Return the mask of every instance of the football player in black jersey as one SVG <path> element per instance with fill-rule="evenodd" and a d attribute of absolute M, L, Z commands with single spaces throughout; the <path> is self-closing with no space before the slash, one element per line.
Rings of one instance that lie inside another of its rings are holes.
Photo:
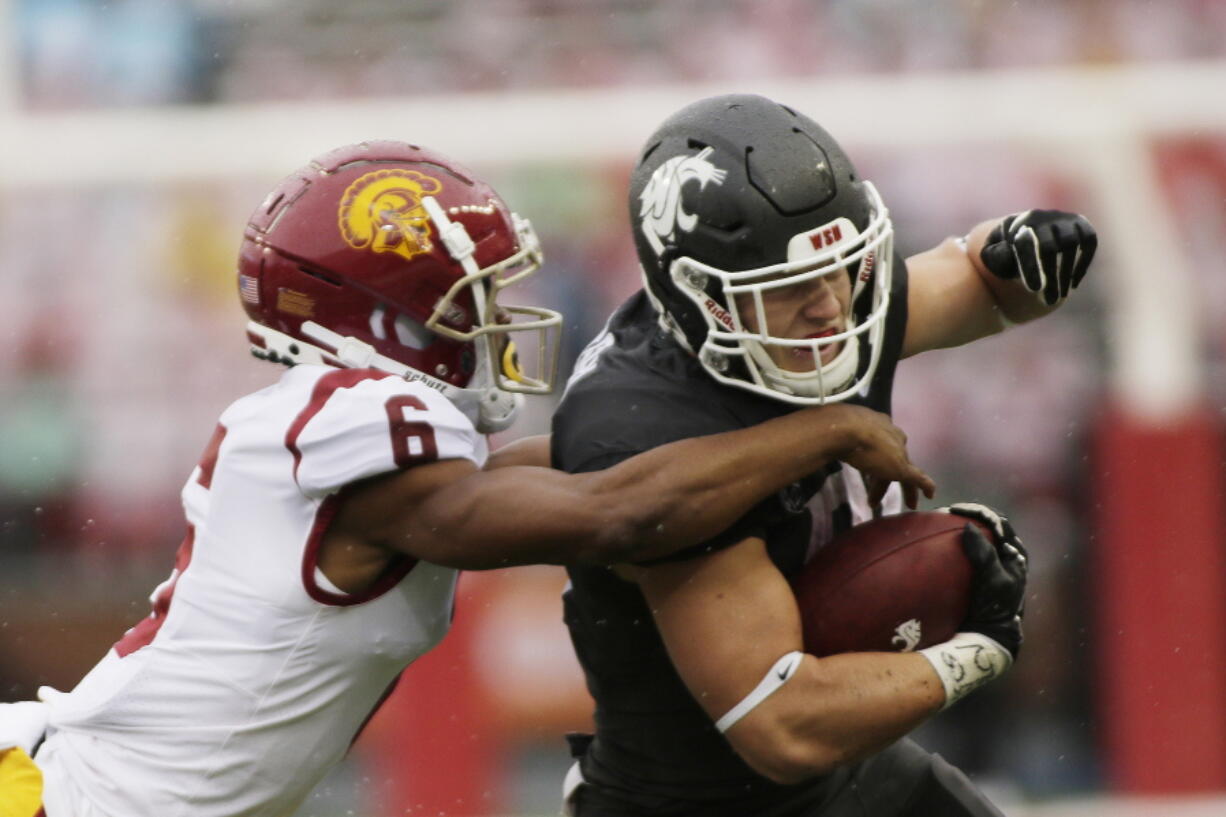
<path fill-rule="evenodd" d="M 1054 310 L 1084 276 L 1097 244 L 1093 229 L 1082 216 L 1040 209 L 989 221 L 908 260 L 894 254 L 891 220 L 873 184 L 861 178 L 835 140 L 808 117 L 760 96 L 729 95 L 700 100 L 669 117 L 647 142 L 630 182 L 631 221 L 647 287 L 621 306 L 581 356 L 553 423 L 552 455 L 555 466 L 570 472 L 594 471 L 670 441 L 744 427 L 817 403 L 859 404 L 888 414 L 896 364 L 912 354 L 972 341 Z M 948 510 L 987 522 L 991 538 L 968 525 L 963 544 L 975 568 L 970 613 L 954 640 L 914 653 L 856 653 L 820 658 L 803 654 L 797 606 L 787 581 L 830 536 L 877 513 L 902 510 L 897 487 L 881 495 L 851 464 L 834 463 L 766 501 L 711 540 L 656 561 L 610 567 L 573 566 L 565 599 L 565 619 L 595 702 L 596 734 L 571 741 L 579 761 L 566 779 L 567 808 L 581 817 L 636 815 L 822 815 L 999 815 L 961 773 L 904 737 L 924 719 L 1007 671 L 1019 648 L 1027 557 L 1007 520 L 981 505 L 956 505 Z"/>

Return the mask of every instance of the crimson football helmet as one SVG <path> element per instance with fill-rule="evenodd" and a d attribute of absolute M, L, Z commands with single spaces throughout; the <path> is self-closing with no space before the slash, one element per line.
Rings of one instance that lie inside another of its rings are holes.
<path fill-rule="evenodd" d="M 631 178 L 629 205 L 636 246 L 647 290 L 666 328 L 697 357 L 708 373 L 720 382 L 794 404 L 818 404 L 848 399 L 865 390 L 873 377 L 884 343 L 885 319 L 889 309 L 893 258 L 893 231 L 888 212 L 872 184 L 859 176 L 839 144 L 813 120 L 762 96 L 731 94 L 699 100 L 669 117 L 648 140 Z M 842 316 L 821 331 L 797 338 L 795 326 L 767 324 L 765 303 L 803 302 L 824 285 L 848 290 Z"/>
<path fill-rule="evenodd" d="M 446 156 L 398 141 L 372 141 L 341 147 L 317 158 L 284 180 L 270 193 L 248 221 L 238 262 L 239 296 L 249 317 L 248 335 L 256 356 L 287 364 L 312 363 L 359 368 L 372 367 L 424 382 L 449 395 L 487 433 L 510 425 L 524 393 L 546 393 L 553 388 L 562 315 L 550 309 L 499 303 L 501 292 L 534 272 L 543 260 L 539 241 L 529 222 L 513 213 L 490 186 Z M 531 348 L 533 366 L 524 366 L 517 347 Z"/>

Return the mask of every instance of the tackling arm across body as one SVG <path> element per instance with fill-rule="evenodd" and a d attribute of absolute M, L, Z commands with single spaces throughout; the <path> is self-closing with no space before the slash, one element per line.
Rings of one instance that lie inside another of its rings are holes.
<path fill-rule="evenodd" d="M 531 563 L 611 563 L 650 559 L 711 538 L 729 526 L 763 498 L 837 460 L 848 461 L 872 476 L 880 493 L 893 481 L 901 482 L 909 505 L 915 506 L 920 492 L 931 497 L 935 484 L 907 458 L 904 434 L 884 415 L 858 406 L 838 405 L 803 410 L 745 429 L 679 441 L 643 453 L 602 471 L 574 475 L 515 462 L 539 462 L 539 440 L 506 455 L 506 466 L 483 471 L 467 460 L 450 460 L 422 465 L 351 488 L 327 535 L 335 545 L 326 549 L 354 563 L 358 552 L 370 554 L 369 574 L 388 553 L 404 553 L 440 564 L 471 570 Z"/>
<path fill-rule="evenodd" d="M 484 467 L 488 471 L 511 466 L 531 466 L 543 468 L 549 468 L 551 464 L 550 444 L 552 438 L 547 434 L 518 439 L 492 452 Z"/>

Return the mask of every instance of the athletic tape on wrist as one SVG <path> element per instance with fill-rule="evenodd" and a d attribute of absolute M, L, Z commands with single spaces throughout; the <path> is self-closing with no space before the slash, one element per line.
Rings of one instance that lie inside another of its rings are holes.
<path fill-rule="evenodd" d="M 943 709 L 1004 674 L 1011 666 L 1012 656 L 1005 648 L 994 640 L 980 633 L 957 633 L 951 640 L 917 651 L 931 663 L 941 680 L 946 694 L 946 700 Z"/>
<path fill-rule="evenodd" d="M 789 680 L 795 673 L 800 664 L 803 653 L 799 651 L 792 651 L 779 658 L 755 688 L 716 722 L 716 728 L 722 733 L 726 731 Z"/>

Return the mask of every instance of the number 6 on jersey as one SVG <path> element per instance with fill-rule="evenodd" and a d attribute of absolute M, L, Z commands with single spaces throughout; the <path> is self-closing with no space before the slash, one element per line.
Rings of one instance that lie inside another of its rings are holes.
<path fill-rule="evenodd" d="M 397 395 L 388 399 L 385 405 L 389 421 L 394 459 L 398 467 L 405 468 L 417 464 L 435 461 L 438 457 L 437 445 L 433 428 L 428 422 L 408 419 L 417 411 L 425 411 L 427 408 L 421 400 L 411 395 Z"/>

